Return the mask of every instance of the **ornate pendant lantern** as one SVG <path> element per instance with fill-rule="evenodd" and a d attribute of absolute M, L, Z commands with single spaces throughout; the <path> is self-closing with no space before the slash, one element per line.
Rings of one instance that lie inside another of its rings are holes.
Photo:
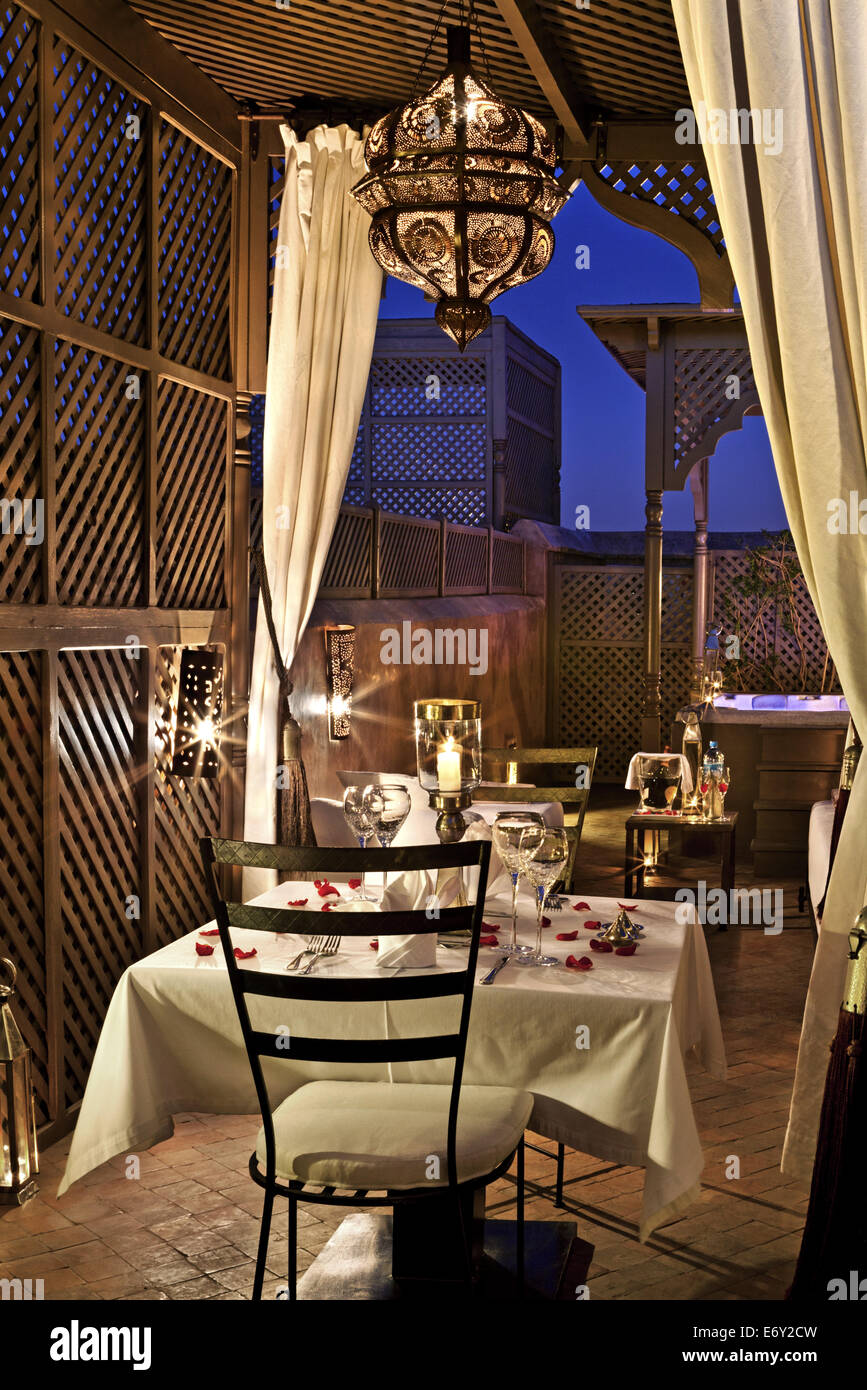
<path fill-rule="evenodd" d="M 471 68 L 469 27 L 463 25 L 447 27 L 448 63 L 442 75 L 427 92 L 385 115 L 370 131 L 364 148 L 368 172 L 351 193 L 373 218 L 369 238 L 374 257 L 386 273 L 419 287 L 438 300 L 435 319 L 461 350 L 491 323 L 490 302 L 504 291 L 527 282 L 548 266 L 555 246 L 549 222 L 569 199 L 554 177 L 556 152 L 543 127 L 532 115 L 499 99 Z"/>

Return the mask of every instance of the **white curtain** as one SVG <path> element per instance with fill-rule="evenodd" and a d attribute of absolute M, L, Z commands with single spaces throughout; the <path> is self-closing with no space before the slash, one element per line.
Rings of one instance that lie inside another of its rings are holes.
<path fill-rule="evenodd" d="M 263 465 L 263 540 L 276 628 L 286 666 L 291 665 L 314 603 L 345 486 L 369 373 L 383 277 L 368 245 L 369 217 L 348 193 L 364 172 L 363 143 L 346 125 L 335 128 L 319 126 L 300 142 L 288 127 L 281 128 L 286 151 L 284 190 L 280 214 L 268 362 Z M 260 597 L 250 694 L 245 795 L 245 838 L 266 843 L 274 842 L 278 725 L 278 685 Z M 254 875 L 245 875 L 245 894 L 263 886 Z"/>
<path fill-rule="evenodd" d="M 867 536 L 837 533 L 829 527 L 829 506 L 836 499 L 867 501 L 865 347 L 867 323 L 867 2 L 858 0 L 672 0 L 694 109 L 768 112 L 769 133 L 782 132 L 781 148 L 775 155 L 759 145 L 706 140 L 704 152 L 744 314 L 753 365 L 787 514 L 805 577 L 860 734 L 867 735 Z M 867 896 L 867 757 L 856 778 L 835 863 L 805 1011 L 783 1167 L 791 1176 L 808 1181 L 814 1160 L 820 1102 L 845 975 L 846 933 Z M 768 996 L 775 992 L 774 938 L 768 938 Z"/>

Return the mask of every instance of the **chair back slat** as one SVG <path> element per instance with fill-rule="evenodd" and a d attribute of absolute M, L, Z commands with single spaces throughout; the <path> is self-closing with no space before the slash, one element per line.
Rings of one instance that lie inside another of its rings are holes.
<path fill-rule="evenodd" d="M 491 848 L 490 842 L 481 840 L 449 845 L 368 850 L 278 846 L 203 836 L 200 847 L 226 965 L 263 1119 L 267 1180 L 276 1180 L 276 1140 L 271 1102 L 262 1068 L 262 1058 L 341 1064 L 445 1060 L 453 1063 L 445 1148 L 449 1185 L 457 1185 L 457 1119 Z M 224 902 L 217 879 L 217 865 L 237 865 L 300 873 L 360 875 L 364 870 L 393 872 L 479 868 L 475 902 L 470 908 L 441 909 L 437 918 L 420 911 L 352 914 Z M 235 957 L 231 934 L 233 927 L 276 932 L 355 936 L 375 934 L 379 937 L 470 928 L 465 967 L 427 974 L 393 975 L 385 971 L 360 978 L 305 976 L 243 968 Z M 324 1038 L 293 1035 L 291 1015 L 272 1034 L 252 1026 L 247 1001 L 249 995 L 320 1003 L 406 1000 L 429 1001 L 450 996 L 461 999 L 458 1032 L 395 1038 Z"/>
<path fill-rule="evenodd" d="M 461 1040 L 460 1033 L 393 1039 L 336 1039 L 309 1037 L 256 1031 L 252 1035 L 252 1042 L 258 1055 L 298 1061 L 344 1064 L 368 1064 L 448 1059 L 456 1058 Z"/>
<path fill-rule="evenodd" d="M 582 767 L 586 769 L 581 787 L 573 786 L 482 785 L 473 792 L 473 802 L 526 803 L 558 802 L 577 811 L 577 824 L 565 827 L 570 844 L 570 854 L 563 878 L 567 891 L 572 891 L 575 860 L 583 828 L 598 751 L 597 747 L 545 748 L 501 748 L 485 747 L 482 752 L 483 761 L 518 765 L 519 775 L 521 765 Z"/>
<path fill-rule="evenodd" d="M 229 926 L 272 933 L 291 933 L 303 935 L 327 933 L 349 937 L 376 936 L 379 930 L 378 923 L 386 917 L 389 927 L 389 935 L 422 934 L 472 929 L 473 908 L 441 908 L 438 917 L 431 917 L 423 910 L 403 910 L 386 913 L 323 913 L 321 905 L 314 909 L 281 908 L 252 904 L 229 902 L 225 905 Z"/>
<path fill-rule="evenodd" d="M 470 867 L 480 863 L 475 841 L 446 846 L 408 846 L 388 849 L 354 849 L 310 846 L 304 847 L 272 845 L 210 837 L 206 837 L 212 849 L 212 860 L 217 863 L 298 872 L 345 873 L 350 865 L 352 874 L 385 870 L 392 873 L 430 868 L 436 854 L 441 856 L 439 867 Z"/>
<path fill-rule="evenodd" d="M 241 968 L 239 972 L 239 987 L 244 994 L 284 999 L 341 1002 L 370 1002 L 453 997 L 462 994 L 464 989 L 464 971 L 460 969 L 438 972 L 427 971 L 422 974 L 388 976 L 385 971 L 378 972 L 381 978 L 355 977 L 303 976 L 291 974 L 281 974 Z"/>

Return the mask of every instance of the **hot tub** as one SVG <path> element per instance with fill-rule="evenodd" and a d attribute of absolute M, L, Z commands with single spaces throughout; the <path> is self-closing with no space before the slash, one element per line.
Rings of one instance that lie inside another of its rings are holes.
<path fill-rule="evenodd" d="M 714 713 L 719 714 L 734 712 L 757 712 L 763 717 L 782 713 L 809 714 L 848 714 L 849 707 L 844 697 L 839 695 L 824 695 L 816 697 L 788 694 L 754 694 L 737 692 L 733 693 L 724 693 L 716 697 L 713 710 L 708 717 L 713 718 Z"/>
<path fill-rule="evenodd" d="M 783 693 L 772 696 L 738 692 L 719 695 L 700 717 L 703 748 L 713 739 L 717 742 L 731 771 L 731 784 L 726 799 L 726 811 L 737 811 L 737 859 L 742 862 L 752 858 L 756 876 L 772 883 L 776 877 L 806 878 L 809 815 L 813 803 L 829 798 L 839 779 L 850 710 L 841 695 L 825 695 L 815 698 Z M 676 722 L 670 730 L 671 748 L 680 751 L 684 725 Z"/>

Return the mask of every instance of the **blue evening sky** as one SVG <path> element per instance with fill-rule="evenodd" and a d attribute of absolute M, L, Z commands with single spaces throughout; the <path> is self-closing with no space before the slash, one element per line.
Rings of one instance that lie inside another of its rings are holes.
<path fill-rule="evenodd" d="M 557 245 L 552 263 L 544 273 L 524 287 L 506 292 L 493 302 L 492 312 L 503 315 L 561 361 L 563 406 L 562 522 L 570 526 L 578 504 L 589 505 L 592 530 L 636 530 L 644 527 L 644 392 L 631 380 L 575 312 L 578 304 L 698 302 L 698 281 L 690 260 L 661 238 L 625 224 L 597 204 L 582 185 L 553 223 Z M 743 429 L 723 438 L 710 464 L 710 527 L 717 531 L 777 530 L 787 525 L 763 419 L 748 416 Z M 434 305 L 425 302 L 422 292 L 390 278 L 380 317 L 432 317 Z M 663 524 L 668 530 L 693 528 L 691 493 L 684 494 L 665 493 Z M 575 268 L 577 246 L 589 246 L 589 269 Z"/>

